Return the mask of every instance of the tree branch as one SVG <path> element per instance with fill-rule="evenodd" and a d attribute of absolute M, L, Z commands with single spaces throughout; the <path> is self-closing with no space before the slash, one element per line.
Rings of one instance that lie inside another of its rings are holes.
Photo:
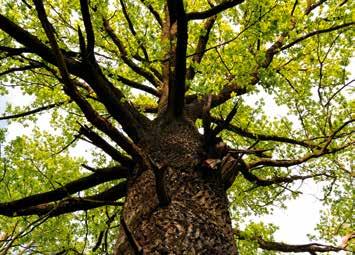
<path fill-rule="evenodd" d="M 243 161 L 243 164 L 239 164 L 238 170 L 242 173 L 243 177 L 250 182 L 262 187 L 269 186 L 276 184 L 287 183 L 291 183 L 298 180 L 304 180 L 327 175 L 322 173 L 318 174 L 308 175 L 303 176 L 299 175 L 294 175 L 282 177 L 275 177 L 267 179 L 262 179 L 259 177 L 253 174 L 247 166 L 246 166 Z"/>
<path fill-rule="evenodd" d="M 248 163 L 248 169 L 251 169 L 261 165 L 264 166 L 284 167 L 288 167 L 302 164 L 314 158 L 318 158 L 324 155 L 337 153 L 337 152 L 342 150 L 354 144 L 354 141 L 349 143 L 342 146 L 331 150 L 327 149 L 327 145 L 322 148 L 322 149 L 313 153 L 306 154 L 306 155 L 300 158 L 296 159 L 275 160 L 268 158 L 262 158 L 253 162 Z"/>
<path fill-rule="evenodd" d="M 144 0 L 140 0 L 148 9 L 152 14 L 153 15 L 160 26 L 161 28 L 163 25 L 163 23 L 161 18 L 159 14 L 153 7 L 151 4 L 145 2 L 147 1 Z"/>
<path fill-rule="evenodd" d="M 248 131 L 245 129 L 232 124 L 225 125 L 225 129 L 236 133 L 242 136 L 257 140 L 264 141 L 271 141 L 280 142 L 298 145 L 308 148 L 319 148 L 319 146 L 305 141 L 293 139 L 291 138 L 278 136 L 276 135 L 269 135 L 259 134 Z M 224 121 L 215 117 L 211 116 L 211 120 L 218 125 L 223 125 Z"/>
<path fill-rule="evenodd" d="M 3 76 L 11 73 L 30 70 L 36 69 L 42 67 L 44 67 L 39 63 L 33 63 L 31 64 L 19 67 L 10 68 L 7 70 L 0 73 L 0 76 Z"/>
<path fill-rule="evenodd" d="M 172 114 L 176 117 L 180 116 L 183 112 L 184 104 L 185 87 L 186 71 L 186 56 L 188 35 L 187 30 L 187 23 L 186 14 L 184 9 L 184 5 L 182 0 L 168 0 L 168 8 L 170 23 L 170 31 L 175 25 L 177 30 L 176 35 L 175 64 L 173 75 L 169 80 L 168 108 L 167 109 L 168 113 Z"/>
<path fill-rule="evenodd" d="M 56 64 L 56 58 L 52 50 L 40 41 L 39 39 L 20 27 L 4 16 L 0 14 L 0 29 L 7 33 L 13 38 L 20 43 L 24 45 L 28 48 L 34 53 L 35 53 L 47 61 L 53 64 Z M 66 58 L 67 63 L 72 69 L 77 70 L 78 68 L 79 62 L 74 61 Z"/>
<path fill-rule="evenodd" d="M 351 26 L 355 24 L 355 22 L 348 22 L 350 23 L 346 23 L 328 28 L 315 31 L 313 31 L 307 34 L 296 39 L 292 42 L 280 48 L 280 51 L 286 50 L 286 49 L 290 48 L 300 42 L 306 39 L 315 35 L 331 32 L 340 29 L 345 28 Z"/>
<path fill-rule="evenodd" d="M 128 157 L 122 154 L 116 149 L 112 146 L 96 133 L 86 126 L 81 126 L 80 131 L 78 131 L 91 140 L 94 145 L 100 148 L 109 155 L 116 161 L 120 163 L 124 166 L 127 167 L 131 167 L 133 164 L 133 160 Z"/>
<path fill-rule="evenodd" d="M 85 28 L 87 40 L 87 45 L 86 52 L 88 55 L 89 53 L 91 57 L 94 57 L 94 52 L 95 38 L 93 29 L 91 21 L 91 18 L 89 10 L 89 5 L 88 0 L 80 0 L 80 6 Z"/>
<path fill-rule="evenodd" d="M 137 34 L 134 28 L 133 23 L 130 18 L 128 13 L 127 10 L 126 6 L 123 0 L 120 0 L 120 4 L 121 4 L 122 11 L 126 20 L 128 24 L 129 29 L 132 35 L 137 39 L 136 34 L 137 36 Z M 139 47 L 143 52 L 145 59 L 145 60 L 149 62 L 149 57 L 146 49 L 140 40 L 138 40 Z"/>
<path fill-rule="evenodd" d="M 65 104 L 71 102 L 71 100 L 67 101 L 63 101 L 55 103 L 40 107 L 24 112 L 17 114 L 0 117 L 0 121 L 1 120 L 13 119 L 27 116 L 40 112 L 55 108 Z"/>
<path fill-rule="evenodd" d="M 289 253 L 290 252 L 296 253 L 307 252 L 314 254 L 317 252 L 338 252 L 344 250 L 342 247 L 338 247 L 316 243 L 303 244 L 297 245 L 293 245 L 280 242 L 267 241 L 260 238 L 257 238 L 257 244 L 258 242 L 260 248 L 267 250 L 285 252 Z"/>
<path fill-rule="evenodd" d="M 235 6 L 244 2 L 244 0 L 226 0 L 224 1 L 218 5 L 215 6 L 208 10 L 200 12 L 192 12 L 187 14 L 187 20 L 191 20 L 204 19 L 208 18 L 224 11 Z"/>
<path fill-rule="evenodd" d="M 204 29 L 205 33 L 200 35 L 194 55 L 192 56 L 192 60 L 193 62 L 198 64 L 201 62 L 205 52 L 209 37 L 209 35 L 215 22 L 217 18 L 217 16 L 213 16 L 206 20 L 204 24 Z M 189 66 L 188 70 L 187 71 L 186 78 L 187 80 L 191 80 L 193 79 L 195 75 L 195 71 L 193 66 Z"/>
<path fill-rule="evenodd" d="M 83 198 L 77 197 L 70 197 L 58 202 L 43 204 L 38 205 L 20 209 L 11 213 L 10 215 L 5 215 L 12 217 L 34 215 L 45 215 L 48 217 L 52 217 L 81 210 L 87 210 L 109 205 L 116 206 L 121 206 L 124 204 L 116 201 L 116 200 L 122 198 L 126 195 L 127 189 L 127 182 L 122 182 L 108 189 L 96 195 L 84 197 Z"/>
<path fill-rule="evenodd" d="M 313 10 L 328 0 L 321 0 L 313 4 L 310 4 L 308 5 L 306 10 L 305 11 L 305 15 L 307 15 Z M 312 2 L 308 1 L 307 0 L 307 4 Z"/>
<path fill-rule="evenodd" d="M 39 15 L 47 28 L 47 32 L 51 39 L 52 44 L 54 47 L 56 54 L 36 37 L 31 34 L 14 23 L 4 16 L 0 14 L 0 29 L 4 31 L 20 43 L 31 49 L 36 54 L 45 60 L 56 66 L 60 67 L 64 76 L 68 76 L 67 72 L 69 72 L 80 77 L 90 84 L 107 109 L 124 128 L 127 133 L 136 140 L 139 135 L 137 126 L 140 127 L 137 123 L 137 117 L 142 118 L 142 115 L 127 102 L 121 102 L 121 100 L 124 96 L 120 90 L 118 89 L 106 79 L 97 64 L 89 65 L 85 65 L 71 58 L 65 57 L 62 54 L 63 50 L 59 49 L 53 34 L 52 27 L 47 20 L 42 1 L 35 0 L 36 4 L 40 7 L 35 9 L 41 10 Z M 62 80 L 65 84 L 65 92 L 79 105 L 88 109 L 91 108 L 87 102 L 81 98 L 80 94 L 71 86 L 67 85 L 71 83 L 69 77 L 66 77 L 66 81 Z M 98 118 L 94 118 L 95 126 L 96 126 Z M 58 59 L 62 63 L 58 65 Z"/>
<path fill-rule="evenodd" d="M 128 86 L 139 90 L 144 91 L 154 96 L 159 97 L 160 97 L 160 92 L 153 88 L 142 84 L 128 79 L 122 76 L 118 75 L 115 76 L 118 81 L 120 81 L 124 84 Z"/>
<path fill-rule="evenodd" d="M 27 53 L 34 52 L 30 49 L 25 47 L 19 48 L 15 48 L 3 46 L 0 46 L 0 53 L 8 53 L 4 56 L 0 57 L 0 60 L 4 59 L 8 57 L 17 56 L 22 54 L 23 53 Z"/>
<path fill-rule="evenodd" d="M 48 192 L 32 195 L 15 201 L 7 202 L 0 203 L 0 214 L 8 216 L 15 216 L 14 214 L 19 211 L 23 209 L 59 200 L 69 196 L 75 193 L 95 186 L 113 180 L 122 178 L 126 178 L 129 170 L 126 168 L 118 166 L 113 167 L 105 168 L 95 170 L 95 173 L 92 174 L 66 184 L 63 186 L 54 190 Z"/>
<path fill-rule="evenodd" d="M 332 252 L 332 251 L 336 252 L 340 251 L 345 250 L 344 248 L 340 247 L 338 247 L 316 243 L 303 244 L 295 245 L 287 244 L 282 242 L 268 241 L 259 236 L 248 238 L 243 235 L 243 232 L 239 230 L 234 230 L 234 233 L 239 240 L 246 240 L 256 241 L 260 248 L 266 250 L 284 252 L 291 253 L 295 253 L 308 252 L 312 254 L 318 252 Z"/>
<path fill-rule="evenodd" d="M 105 30 L 119 50 L 121 54 L 120 56 L 124 63 L 131 68 L 134 72 L 148 80 L 154 87 L 159 87 L 160 83 L 160 81 L 151 73 L 145 70 L 139 66 L 134 63 L 128 56 L 128 54 L 123 44 L 119 38 L 116 35 L 110 25 L 108 21 L 104 19 L 104 22 L 103 22 Z"/>

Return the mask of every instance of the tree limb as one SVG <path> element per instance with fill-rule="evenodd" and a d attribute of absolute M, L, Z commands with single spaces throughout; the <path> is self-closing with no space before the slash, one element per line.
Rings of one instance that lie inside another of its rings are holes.
<path fill-rule="evenodd" d="M 204 30 L 206 31 L 205 33 L 200 35 L 199 38 L 195 52 L 192 58 L 193 63 L 197 63 L 198 64 L 201 62 L 205 52 L 209 37 L 209 35 L 215 22 L 217 18 L 217 16 L 213 16 L 206 20 L 204 24 Z M 194 67 L 190 65 L 187 71 L 186 78 L 187 80 L 191 80 L 195 77 L 195 72 Z"/>
<path fill-rule="evenodd" d="M 47 105 L 40 107 L 24 112 L 17 114 L 0 117 L 0 121 L 1 120 L 13 119 L 27 116 L 40 112 L 55 108 L 60 106 L 71 102 L 71 100 L 67 101 L 63 101 Z"/>
<path fill-rule="evenodd" d="M 161 28 L 163 25 L 163 23 L 161 18 L 159 14 L 153 7 L 151 4 L 145 2 L 147 1 L 143 0 L 140 0 L 148 9 L 152 14 L 155 18 L 157 22 L 160 26 Z"/>
<path fill-rule="evenodd" d="M 244 0 L 226 0 L 224 1 L 218 5 L 215 6 L 208 10 L 200 12 L 195 12 L 187 13 L 187 20 L 191 20 L 204 19 L 208 18 L 224 11 L 235 6 L 244 2 Z"/>
<path fill-rule="evenodd" d="M 313 10 L 328 0 L 321 0 L 313 4 L 308 5 L 306 10 L 305 11 L 305 15 L 307 15 Z M 307 1 L 308 4 L 310 1 Z"/>
<path fill-rule="evenodd" d="M 93 29 L 91 21 L 91 18 L 89 10 L 89 5 L 88 0 L 80 0 L 80 6 L 85 28 L 87 40 L 87 44 L 86 53 L 91 55 L 91 57 L 94 57 L 94 52 L 95 38 Z"/>
<path fill-rule="evenodd" d="M 333 31 L 351 26 L 355 24 L 355 22 L 348 22 L 350 23 L 346 23 L 328 28 L 326 29 L 324 29 L 313 31 L 307 34 L 296 39 L 292 42 L 280 48 L 280 51 L 286 50 L 286 49 L 290 48 L 298 43 L 315 35 L 326 33 Z"/>
<path fill-rule="evenodd" d="M 134 28 L 133 23 L 130 18 L 128 13 L 127 10 L 126 6 L 123 0 L 120 0 L 120 4 L 121 4 L 122 11 L 126 20 L 128 24 L 129 29 L 132 35 L 137 39 L 136 34 L 137 36 L 137 34 Z M 139 47 L 143 52 L 145 59 L 145 60 L 149 62 L 149 57 L 146 49 L 140 40 L 138 40 Z"/>
<path fill-rule="evenodd" d="M 245 129 L 229 123 L 230 124 L 226 125 L 225 129 L 236 133 L 242 136 L 257 140 L 264 141 L 271 141 L 280 142 L 298 145 L 308 148 L 319 148 L 319 146 L 306 141 L 298 140 L 286 137 L 283 137 L 275 135 L 271 135 L 259 134 L 248 131 Z M 215 117 L 211 116 L 211 120 L 218 125 L 223 125 L 224 121 Z"/>
<path fill-rule="evenodd" d="M 244 236 L 242 231 L 238 230 L 234 230 L 234 233 L 239 240 L 244 240 L 248 241 L 249 240 L 257 242 L 257 243 L 261 249 L 273 251 L 285 252 L 290 253 L 295 253 L 308 252 L 314 254 L 312 253 L 321 252 L 336 252 L 340 251 L 345 250 L 344 248 L 316 243 L 294 245 L 281 242 L 269 241 L 263 239 L 262 237 L 258 236 L 253 237 L 249 238 Z"/>
<path fill-rule="evenodd" d="M 91 140 L 94 145 L 100 148 L 109 155 L 115 160 L 123 165 L 123 166 L 130 167 L 133 165 L 133 160 L 128 157 L 122 154 L 116 149 L 112 146 L 96 133 L 86 126 L 81 126 L 80 131 L 78 131 Z"/>
<path fill-rule="evenodd" d="M 39 205 L 56 201 L 62 199 L 80 191 L 84 190 L 109 181 L 122 178 L 126 178 L 129 170 L 126 168 L 118 166 L 114 166 L 95 170 L 95 173 L 81 178 L 77 180 L 70 182 L 57 189 L 47 192 L 33 195 L 17 200 L 9 202 L 0 203 L 0 215 L 13 216 L 17 212 L 23 209 Z"/>
<path fill-rule="evenodd" d="M 293 245 L 280 242 L 267 241 L 260 238 L 258 238 L 257 241 L 258 244 L 261 249 L 274 251 L 299 253 L 304 252 L 314 253 L 319 252 L 338 252 L 344 250 L 342 247 L 338 247 L 316 243 L 303 244 L 297 245 Z"/>
<path fill-rule="evenodd" d="M 119 121 L 130 136 L 136 139 L 140 135 L 136 132 L 138 131 L 136 117 L 143 118 L 136 109 L 126 101 L 121 102 L 121 100 L 124 96 L 121 91 L 108 81 L 104 76 L 97 64 L 86 66 L 79 62 L 62 54 L 63 50 L 59 49 L 53 34 L 52 27 L 47 20 L 42 1 L 36 0 L 42 21 L 44 22 L 56 52 L 56 54 L 36 37 L 20 27 L 4 16 L 0 14 L 0 29 L 8 34 L 17 41 L 32 50 L 36 54 L 45 60 L 56 66 L 60 67 L 64 76 L 68 76 L 68 72 L 78 76 L 90 84 L 105 106 L 115 119 Z M 91 108 L 89 104 L 83 100 L 78 92 L 71 86 L 67 86 L 70 81 L 69 77 L 67 77 L 65 82 L 61 81 L 67 84 L 65 87 L 71 98 L 79 105 L 88 109 Z M 57 64 L 60 59 L 61 65 Z M 94 117 L 95 123 L 98 119 Z"/>
<path fill-rule="evenodd" d="M 167 109 L 168 113 L 173 114 L 176 118 L 182 114 L 184 106 L 185 85 L 186 73 L 186 56 L 188 35 L 187 30 L 187 23 L 186 14 L 184 9 L 184 5 L 182 0 L 168 0 L 168 8 L 170 24 L 170 29 L 171 31 L 175 25 L 176 27 L 176 48 L 174 53 L 175 57 L 175 64 L 174 68 L 173 77 L 170 77 L 169 82 L 168 107 Z"/>
<path fill-rule="evenodd" d="M 104 22 L 103 22 L 105 30 L 119 50 L 121 54 L 120 56 L 124 63 L 131 68 L 134 72 L 148 80 L 154 87 L 159 87 L 160 83 L 160 81 L 151 73 L 145 70 L 133 62 L 128 56 L 128 54 L 123 44 L 119 38 L 116 35 L 110 25 L 108 21 L 104 19 Z"/>
<path fill-rule="evenodd" d="M 19 67 L 9 68 L 8 70 L 1 72 L 0 71 L 0 76 L 2 76 L 12 73 L 22 71 L 24 71 L 36 69 L 44 66 L 40 65 L 42 64 L 36 63 L 32 63 L 34 64 L 31 64 Z"/>
<path fill-rule="evenodd" d="M 122 82 L 124 84 L 128 86 L 139 90 L 144 91 L 154 96 L 159 97 L 160 97 L 160 92 L 153 88 L 143 84 L 130 80 L 122 76 L 118 75 L 115 76 L 117 80 Z"/>
<path fill-rule="evenodd" d="M 89 196 L 81 198 L 79 197 L 69 197 L 57 202 L 45 204 L 40 204 L 26 208 L 22 208 L 18 210 L 13 212 L 9 215 L 5 215 L 12 217 L 34 215 L 45 215 L 48 217 L 53 217 L 67 213 L 75 212 L 81 210 L 87 210 L 95 208 L 109 205 L 116 206 L 122 206 L 123 204 L 119 202 L 116 202 L 116 200 L 122 198 L 126 195 L 127 189 L 127 182 L 122 182 L 96 195 Z"/>

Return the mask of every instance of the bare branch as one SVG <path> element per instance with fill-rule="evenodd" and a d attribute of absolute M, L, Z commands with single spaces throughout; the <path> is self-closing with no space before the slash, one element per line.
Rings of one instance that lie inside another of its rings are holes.
<path fill-rule="evenodd" d="M 295 253 L 308 252 L 312 254 L 314 254 L 317 252 L 336 252 L 344 250 L 342 247 L 338 247 L 316 243 L 293 245 L 280 242 L 266 241 L 258 237 L 257 241 L 260 247 L 261 248 L 265 250 L 270 250 L 274 251 L 287 252 L 287 253 L 291 252 Z"/>

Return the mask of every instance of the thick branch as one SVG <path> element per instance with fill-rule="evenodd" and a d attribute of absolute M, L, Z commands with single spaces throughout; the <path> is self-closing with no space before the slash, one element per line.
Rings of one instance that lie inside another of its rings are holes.
<path fill-rule="evenodd" d="M 184 9 L 183 0 L 168 0 L 168 7 L 170 23 L 170 31 L 175 25 L 177 30 L 176 37 L 175 64 L 174 76 L 170 79 L 169 83 L 168 106 L 168 111 L 176 117 L 181 115 L 183 111 L 184 103 L 185 88 L 186 68 L 186 55 L 188 35 L 187 30 L 187 25 L 186 14 Z"/>
<path fill-rule="evenodd" d="M 80 6 L 85 28 L 87 40 L 87 49 L 86 47 L 87 54 L 92 54 L 92 57 L 94 57 L 94 50 L 95 40 L 94 33 L 91 21 L 91 18 L 89 10 L 89 6 L 88 0 L 80 0 Z"/>
<path fill-rule="evenodd" d="M 110 113 L 119 121 L 122 116 L 121 122 L 120 122 L 127 132 L 132 137 L 139 137 L 135 132 L 137 129 L 135 118 L 130 112 L 134 112 L 138 116 L 138 112 L 127 102 L 120 102 L 124 95 L 105 78 L 97 65 L 93 66 L 85 66 L 81 63 L 68 57 L 64 57 L 64 62 L 69 72 L 80 77 L 89 83 L 100 98 Z M 57 56 L 62 56 L 63 50 L 57 49 L 56 54 L 36 37 L 31 34 L 14 23 L 4 16 L 0 14 L 0 29 L 4 31 L 20 43 L 31 49 L 32 52 L 54 65 L 59 66 L 58 61 L 61 57 L 57 58 Z M 65 92 L 77 103 L 76 99 L 81 95 L 76 91 L 67 91 Z M 56 44 L 54 36 L 51 35 L 51 25 L 47 25 L 47 31 L 52 39 L 51 38 L 52 43 Z M 43 6 L 41 8 L 42 15 L 40 15 L 45 23 L 49 22 L 44 20 L 46 17 Z M 42 5 L 41 2 L 36 1 L 37 5 Z M 65 72 L 62 62 L 61 69 Z"/>
<path fill-rule="evenodd" d="M 225 0 L 220 4 L 215 6 L 208 10 L 200 12 L 192 12 L 187 14 L 187 19 L 190 20 L 205 19 L 215 15 L 235 6 L 244 2 L 244 0 Z"/>
<path fill-rule="evenodd" d="M 29 196 L 21 199 L 9 202 L 0 203 L 0 215 L 13 216 L 17 212 L 21 210 L 29 207 L 52 202 L 62 199 L 80 191 L 84 190 L 109 181 L 122 178 L 126 178 L 128 174 L 128 169 L 123 167 L 116 166 L 114 167 L 104 168 L 95 170 L 95 173 L 88 176 L 83 177 L 54 190 L 47 192 Z"/>
<path fill-rule="evenodd" d="M 8 57 L 15 56 L 19 55 L 23 53 L 28 53 L 33 51 L 29 48 L 24 47 L 20 48 L 15 48 L 3 46 L 0 46 L 0 52 L 6 52 L 7 54 L 6 53 L 5 57 L 0 58 L 1 59 Z"/>
<path fill-rule="evenodd" d="M 355 142 L 351 142 L 347 144 L 338 148 L 330 150 L 326 149 L 325 147 L 320 150 L 313 153 L 306 154 L 306 155 L 300 158 L 296 159 L 287 159 L 281 160 L 266 158 L 262 158 L 253 162 L 248 163 L 248 168 L 250 169 L 254 168 L 258 166 L 265 166 L 284 167 L 288 167 L 302 164 L 314 158 L 318 158 L 324 155 L 329 154 L 333 154 L 346 148 L 353 145 L 354 143 Z"/>
<path fill-rule="evenodd" d="M 52 217 L 81 210 L 87 210 L 103 206 L 111 205 L 114 206 L 122 205 L 123 204 L 115 201 L 122 198 L 126 195 L 127 189 L 127 182 L 121 182 L 120 184 L 116 185 L 109 189 L 96 195 L 84 197 L 83 198 L 77 197 L 71 197 L 55 203 L 41 204 L 18 210 L 7 216 L 13 217 L 18 216 L 39 215 L 45 215 L 49 217 Z"/>
<path fill-rule="evenodd" d="M 7 33 L 8 34 L 17 41 L 22 44 L 31 49 L 32 51 L 33 52 L 37 54 L 47 61 L 52 63 L 56 63 L 56 59 L 54 54 L 51 49 L 44 44 L 36 37 L 32 35 L 28 32 L 20 27 L 4 16 L 0 14 L 0 29 Z"/>

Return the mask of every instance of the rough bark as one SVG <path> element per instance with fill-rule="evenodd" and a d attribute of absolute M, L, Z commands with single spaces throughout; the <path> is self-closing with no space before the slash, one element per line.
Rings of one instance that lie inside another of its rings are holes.
<path fill-rule="evenodd" d="M 128 192 L 121 217 L 121 226 L 114 254 L 236 254 L 236 248 L 234 242 L 225 189 L 219 173 L 203 168 L 200 164 L 205 155 L 203 140 L 191 121 L 183 118 L 169 122 L 162 118 L 154 121 L 151 131 L 140 144 L 155 166 L 140 173 L 141 168 L 135 173 L 139 175 L 129 181 Z M 160 190 L 159 185 L 163 186 L 169 199 L 166 205 L 162 204 L 158 195 Z M 163 176 L 158 182 L 157 174 L 153 171 L 160 171 Z"/>

